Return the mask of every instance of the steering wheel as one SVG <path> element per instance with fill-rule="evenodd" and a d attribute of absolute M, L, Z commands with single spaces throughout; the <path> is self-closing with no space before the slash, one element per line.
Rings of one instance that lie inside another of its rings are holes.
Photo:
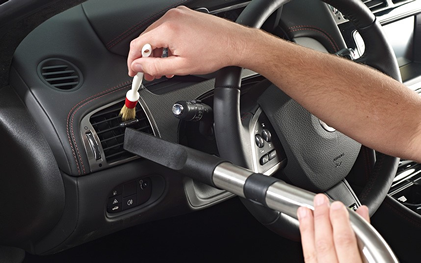
<path fill-rule="evenodd" d="M 333 199 L 340 200 L 349 205 L 359 205 L 360 201 L 345 179 L 351 170 L 359 154 L 361 145 L 343 134 L 326 125 L 277 88 L 272 86 L 264 92 L 257 101 L 259 109 L 253 112 L 254 118 L 248 118 L 246 123 L 240 116 L 241 68 L 235 67 L 227 67 L 218 72 L 215 85 L 214 109 L 215 131 L 218 148 L 221 157 L 235 164 L 251 169 L 255 172 L 274 171 L 280 166 L 277 162 L 262 162 L 271 165 L 262 171 L 262 163 L 261 159 L 275 150 L 265 148 L 256 145 L 259 141 L 263 130 L 267 134 L 266 124 L 270 123 L 282 146 L 276 148 L 276 153 L 285 152 L 287 163 L 282 171 L 292 184 L 314 192 L 324 192 Z M 380 24 L 368 8 L 360 0 L 322 0 L 339 10 L 353 23 L 365 42 L 366 47 L 365 52 L 356 62 L 366 64 L 378 70 L 401 82 L 399 70 L 394 53 L 382 33 Z M 369 207 L 371 215 L 377 210 L 388 192 L 396 172 L 398 159 L 379 153 L 371 177 L 360 195 L 361 200 Z M 259 221 L 275 232 L 294 239 L 298 237 L 297 221 L 277 212 L 257 205 L 244 199 L 244 204 Z M 289 0 L 254 0 L 246 7 L 237 20 L 238 23 L 251 27 L 260 28 L 269 16 Z M 264 114 L 267 119 L 263 124 L 261 118 Z"/>

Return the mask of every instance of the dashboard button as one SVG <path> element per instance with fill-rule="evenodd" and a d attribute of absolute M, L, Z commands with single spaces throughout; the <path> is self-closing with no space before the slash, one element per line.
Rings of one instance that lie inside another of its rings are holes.
<path fill-rule="evenodd" d="M 110 197 L 120 195 L 122 194 L 123 189 L 122 185 L 121 185 L 117 187 L 112 190 Z"/>
<path fill-rule="evenodd" d="M 114 213 L 121 211 L 121 207 L 120 205 L 116 205 L 111 207 L 107 210 L 109 211 L 107 212 Z"/>
<path fill-rule="evenodd" d="M 269 160 L 269 155 L 265 154 L 267 155 L 262 156 L 260 160 L 260 164 L 262 165 L 266 164 Z"/>
<path fill-rule="evenodd" d="M 124 198 L 123 199 L 122 207 L 123 209 L 124 210 L 137 206 L 137 195 L 134 195 Z"/>
<path fill-rule="evenodd" d="M 107 211 L 111 213 L 113 213 L 118 212 L 122 210 L 122 199 L 121 195 L 117 195 L 119 196 L 116 196 L 109 198 L 107 206 Z"/>
<path fill-rule="evenodd" d="M 263 129 L 262 131 L 262 135 L 263 139 L 267 142 L 271 142 L 272 138 L 272 135 L 270 131 L 266 129 Z"/>
<path fill-rule="evenodd" d="M 274 150 L 270 152 L 269 155 L 269 160 L 270 160 L 274 159 L 277 155 L 276 151 Z"/>
<path fill-rule="evenodd" d="M 264 147 L 264 141 L 261 135 L 257 134 L 256 136 L 255 134 L 255 142 L 257 146 L 257 147 L 262 148 Z"/>

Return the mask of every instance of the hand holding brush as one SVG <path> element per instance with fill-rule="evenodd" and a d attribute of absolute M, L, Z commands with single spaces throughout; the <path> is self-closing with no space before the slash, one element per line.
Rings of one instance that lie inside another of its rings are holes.
<path fill-rule="evenodd" d="M 122 108 L 119 115 L 121 116 L 122 120 L 122 121 L 126 121 L 130 120 L 135 119 L 136 115 L 136 105 L 140 97 L 139 93 L 138 91 L 142 84 L 143 78 L 143 72 L 138 72 L 134 77 L 132 82 L 132 86 L 130 90 L 126 93 L 125 105 Z M 142 57 L 148 57 L 150 56 L 152 52 L 152 48 L 150 44 L 145 44 L 142 49 Z"/>

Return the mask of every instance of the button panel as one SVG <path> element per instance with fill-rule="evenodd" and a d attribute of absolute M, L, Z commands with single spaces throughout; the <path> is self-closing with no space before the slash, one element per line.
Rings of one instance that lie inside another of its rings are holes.
<path fill-rule="evenodd" d="M 277 169 L 281 167 L 286 162 L 282 162 L 285 160 L 285 153 L 281 145 L 274 129 L 270 123 L 266 115 L 258 108 L 251 122 L 250 129 L 253 133 L 251 134 L 253 142 L 254 149 L 252 150 L 253 156 L 253 163 L 255 172 L 264 173 L 268 171 L 273 172 L 273 168 L 277 165 L 280 164 Z"/>
<path fill-rule="evenodd" d="M 150 199 L 152 191 L 152 181 L 149 177 L 131 181 L 120 185 L 114 188 L 110 193 L 107 205 L 107 211 L 110 213 L 115 213 L 130 209 L 140 205 L 146 202 Z"/>

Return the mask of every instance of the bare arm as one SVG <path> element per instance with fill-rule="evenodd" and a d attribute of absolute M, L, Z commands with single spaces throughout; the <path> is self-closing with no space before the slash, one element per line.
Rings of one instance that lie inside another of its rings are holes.
<path fill-rule="evenodd" d="M 365 145 L 390 155 L 421 161 L 421 130 L 420 126 L 421 100 L 417 94 L 398 82 L 370 68 L 330 55 L 318 52 L 281 40 L 259 30 L 247 28 L 210 15 L 199 13 L 182 7 L 170 11 L 132 42 L 128 59 L 129 75 L 133 76 L 138 71 L 144 71 L 149 79 L 162 76 L 210 73 L 223 67 L 233 65 L 251 69 L 263 75 L 312 113 L 330 125 Z M 168 47 L 170 51 L 170 58 L 141 58 L 140 49 L 146 43 L 150 43 L 155 50 L 155 55 L 159 56 L 161 48 Z"/>
<path fill-rule="evenodd" d="M 257 33 L 263 36 L 255 38 L 264 43 L 252 42 L 254 46 L 249 45 L 246 54 L 252 50 L 256 53 L 253 59 L 245 60 L 239 64 L 262 74 L 312 113 L 332 126 L 367 146 L 388 154 L 421 161 L 421 136 L 420 132 L 421 112 L 421 98 L 402 84 L 369 67 L 357 64 L 335 56 L 321 53 L 279 40 L 260 31 Z M 269 54 L 262 50 L 275 50 Z M 259 50 L 257 46 L 265 46 Z"/>

